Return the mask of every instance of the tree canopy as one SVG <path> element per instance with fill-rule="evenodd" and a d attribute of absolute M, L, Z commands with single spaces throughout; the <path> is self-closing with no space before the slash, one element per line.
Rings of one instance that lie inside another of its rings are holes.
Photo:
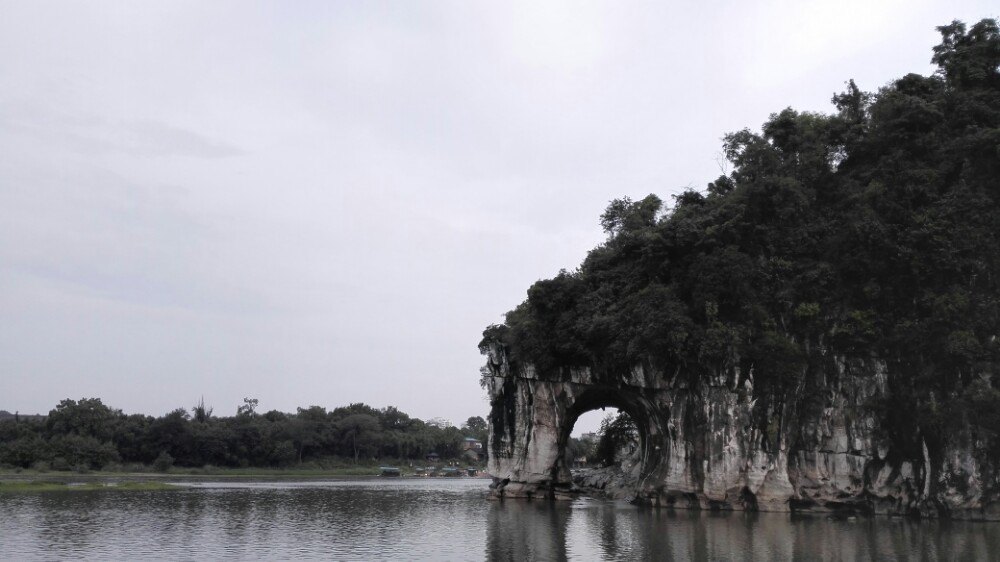
<path fill-rule="evenodd" d="M 142 464 L 164 469 L 173 465 L 188 467 L 280 467 L 342 459 L 360 460 L 385 459 L 422 461 L 431 451 L 444 459 L 457 459 L 461 455 L 463 438 L 470 436 L 486 437 L 485 422 L 479 417 L 470 418 L 462 430 L 443 423 L 441 427 L 411 417 L 394 407 L 375 408 L 363 403 L 355 403 L 329 411 L 319 405 L 299 409 L 293 414 L 274 410 L 261 414 L 255 413 L 260 400 L 247 398 L 232 417 L 214 416 L 202 399 L 192 408 L 193 416 L 182 407 L 159 417 L 123 413 L 106 405 L 98 397 L 78 400 L 62 400 L 46 417 L 19 420 L 14 418 L 0 420 L 0 466 L 87 470 L 105 468 L 119 464 Z"/>

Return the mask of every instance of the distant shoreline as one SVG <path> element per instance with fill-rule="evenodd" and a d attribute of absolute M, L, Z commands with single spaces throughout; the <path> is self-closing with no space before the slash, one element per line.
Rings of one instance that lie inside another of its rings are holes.
<path fill-rule="evenodd" d="M 287 480 L 356 479 L 380 477 L 379 467 L 359 466 L 321 470 L 313 469 L 284 469 L 174 468 L 167 472 L 139 472 L 96 471 L 82 472 L 68 471 L 0 470 L 0 483 L 13 482 L 45 481 L 56 482 L 95 482 L 187 480 L 196 481 L 216 479 L 231 481 L 274 480 Z M 402 478 L 423 477 L 415 474 L 407 467 L 401 467 Z M 466 475 L 458 478 L 471 478 Z M 433 478 L 450 478 L 441 476 Z"/>

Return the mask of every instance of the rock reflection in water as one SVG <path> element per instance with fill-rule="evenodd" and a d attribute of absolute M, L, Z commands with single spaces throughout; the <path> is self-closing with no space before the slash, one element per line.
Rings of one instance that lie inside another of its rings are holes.
<path fill-rule="evenodd" d="M 1000 547 L 1000 527 L 995 523 L 916 521 L 898 518 L 857 518 L 836 520 L 821 516 L 796 516 L 778 513 L 712 512 L 638 508 L 623 503 L 583 499 L 572 503 L 512 501 L 496 502 L 488 517 L 486 558 L 492 560 L 716 560 L 724 559 L 801 560 L 992 559 Z"/>
<path fill-rule="evenodd" d="M 566 533 L 572 509 L 570 504 L 562 502 L 512 500 L 512 501 L 492 501 L 487 520 L 487 539 L 485 560 L 547 560 L 560 561 L 568 559 L 567 538 Z"/>

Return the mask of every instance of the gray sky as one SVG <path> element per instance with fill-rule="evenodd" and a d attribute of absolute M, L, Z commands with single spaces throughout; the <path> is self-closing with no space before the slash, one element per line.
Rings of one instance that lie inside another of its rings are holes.
<path fill-rule="evenodd" d="M 959 17 L 970 23 L 998 13 L 992 2 L 907 1 L 619 3 L 457 2 L 453 3 L 47 2 L 0 2 L 0 409 L 47 413 L 61 398 L 100 397 L 115 408 L 157 415 L 204 400 L 228 416 L 245 395 L 260 398 L 262 410 L 365 402 L 378 407 L 393 405 L 419 418 L 444 417 L 456 423 L 489 410 L 478 381 L 481 360 L 476 347 L 482 329 L 522 300 L 530 283 L 576 266 L 603 237 L 597 219 L 610 199 L 699 188 L 719 175 L 720 136 L 761 122 L 784 107 L 828 112 L 830 96 L 852 77 L 866 90 L 909 72 L 927 73 L 937 26 Z"/>

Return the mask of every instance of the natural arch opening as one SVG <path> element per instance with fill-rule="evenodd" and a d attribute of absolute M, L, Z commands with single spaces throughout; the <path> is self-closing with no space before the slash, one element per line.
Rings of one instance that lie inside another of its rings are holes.
<path fill-rule="evenodd" d="M 567 411 L 566 422 L 561 431 L 557 481 L 572 482 L 574 487 L 584 492 L 619 497 L 631 496 L 650 469 L 647 462 L 651 420 L 648 409 L 640 398 L 613 388 L 594 388 L 579 396 Z"/>
<path fill-rule="evenodd" d="M 629 464 L 634 464 L 640 460 L 640 443 L 638 426 L 627 412 L 614 407 L 608 407 L 588 411 L 581 414 L 574 425 L 566 445 L 566 459 L 572 469 L 601 468 L 612 466 L 619 466 L 626 471 Z"/>

